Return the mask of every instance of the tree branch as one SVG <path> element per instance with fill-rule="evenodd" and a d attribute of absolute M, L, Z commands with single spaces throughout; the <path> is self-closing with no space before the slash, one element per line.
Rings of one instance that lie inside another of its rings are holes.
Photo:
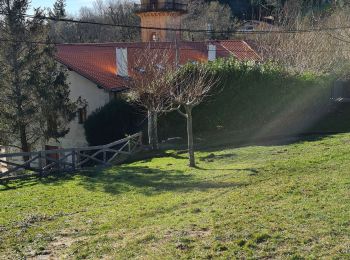
<path fill-rule="evenodd" d="M 178 111 L 177 112 L 184 117 L 186 118 L 189 116 L 187 114 L 181 111 L 181 108 L 180 108 L 176 110 Z"/>

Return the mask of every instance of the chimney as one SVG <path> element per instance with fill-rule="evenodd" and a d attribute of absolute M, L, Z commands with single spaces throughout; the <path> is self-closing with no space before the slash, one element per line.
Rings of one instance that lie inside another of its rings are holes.
<path fill-rule="evenodd" d="M 211 23 L 207 23 L 207 34 L 208 40 L 212 40 L 213 38 L 213 28 Z"/>
<path fill-rule="evenodd" d="M 208 47 L 208 61 L 212 61 L 216 60 L 216 54 L 217 50 L 216 52 L 217 48 L 216 45 L 212 44 L 209 44 Z"/>
<path fill-rule="evenodd" d="M 128 71 L 128 61 L 127 48 L 116 48 L 116 59 L 117 75 L 123 77 L 127 77 L 129 76 Z"/>

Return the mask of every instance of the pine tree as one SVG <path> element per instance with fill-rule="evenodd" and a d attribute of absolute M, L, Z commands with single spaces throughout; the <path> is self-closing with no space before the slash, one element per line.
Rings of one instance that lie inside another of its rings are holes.
<path fill-rule="evenodd" d="M 60 18 L 66 17 L 66 0 L 56 0 L 56 1 L 53 6 L 53 8 L 50 12 L 50 15 L 51 17 L 59 19 Z"/>
<path fill-rule="evenodd" d="M 61 22 L 53 20 L 52 20 L 48 22 L 50 30 L 49 33 L 50 38 L 54 40 L 56 42 L 67 42 L 67 41 L 64 36 L 64 32 L 66 28 L 69 28 L 69 25 L 65 22 Z M 67 16 L 66 9 L 66 1 L 64 0 L 57 0 L 54 4 L 52 9 L 50 9 L 49 14 L 50 17 L 55 19 L 59 19 L 64 18 Z"/>
<path fill-rule="evenodd" d="M 26 19 L 25 15 L 28 9 L 28 0 L 0 0 L 0 33 L 3 37 L 0 43 L 0 125 L 3 142 L 18 146 L 24 152 L 30 151 L 37 145 L 46 142 L 50 139 L 63 137 L 68 131 L 68 123 L 74 118 L 75 106 L 69 99 L 69 87 L 66 81 L 66 75 L 64 69 L 58 65 L 54 59 L 54 47 L 48 39 L 48 28 L 44 21 L 38 17 L 43 14 L 40 9 L 35 10 L 35 17 L 31 19 Z"/>

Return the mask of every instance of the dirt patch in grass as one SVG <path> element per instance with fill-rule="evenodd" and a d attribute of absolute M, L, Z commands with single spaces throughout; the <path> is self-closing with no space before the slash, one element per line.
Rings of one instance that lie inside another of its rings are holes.
<path fill-rule="evenodd" d="M 52 240 L 45 248 L 43 247 L 38 250 L 34 250 L 30 252 L 26 255 L 26 259 L 35 260 L 41 260 L 62 259 L 69 259 L 69 254 L 65 252 L 65 251 L 75 243 L 83 241 L 86 238 L 82 237 L 75 237 L 78 233 L 78 231 L 73 231 L 65 230 L 55 237 Z"/>

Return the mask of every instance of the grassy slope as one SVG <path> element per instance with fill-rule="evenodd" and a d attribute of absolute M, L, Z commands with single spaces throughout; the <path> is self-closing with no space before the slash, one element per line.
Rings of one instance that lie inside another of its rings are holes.
<path fill-rule="evenodd" d="M 188 168 L 184 155 L 172 153 L 167 157 L 138 162 L 111 169 L 84 173 L 80 175 L 52 180 L 11 183 L 10 188 L 0 187 L 0 257 L 5 259 L 38 254 L 45 254 L 53 257 L 125 259 L 136 258 L 153 259 L 190 258 L 266 258 L 315 259 L 332 257 L 342 259 L 350 257 L 350 222 L 349 218 L 350 198 L 350 134 L 344 134 L 323 139 L 280 146 L 255 146 L 198 153 L 200 169 L 193 170 Z"/>

